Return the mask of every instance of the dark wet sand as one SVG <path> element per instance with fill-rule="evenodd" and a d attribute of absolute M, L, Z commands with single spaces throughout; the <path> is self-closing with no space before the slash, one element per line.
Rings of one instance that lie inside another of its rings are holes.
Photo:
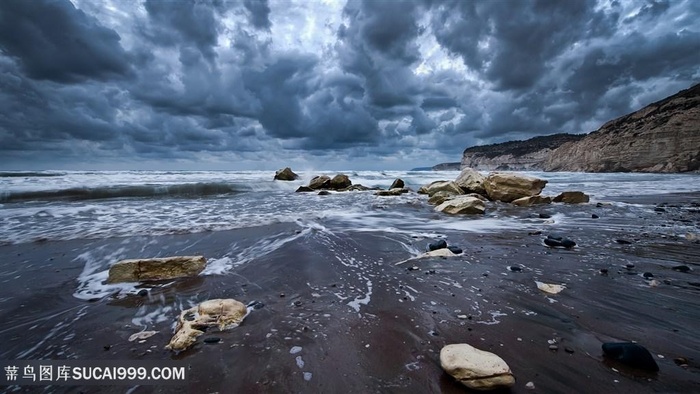
<path fill-rule="evenodd" d="M 537 392 L 552 393 L 588 392 L 592 393 L 697 392 L 700 385 L 700 353 L 698 296 L 700 292 L 700 243 L 678 234 L 679 228 L 700 230 L 699 194 L 691 194 L 669 200 L 663 213 L 653 209 L 666 200 L 659 196 L 625 201 L 650 207 L 635 218 L 615 206 L 552 206 L 524 209 L 501 206 L 499 213 L 529 219 L 541 212 L 566 212 L 570 219 L 561 225 L 533 219 L 531 228 L 484 234 L 445 231 L 449 242 L 466 250 L 462 257 L 425 259 L 396 267 L 395 263 L 411 256 L 397 241 L 412 242 L 422 250 L 429 241 L 395 234 L 343 232 L 329 238 L 314 232 L 233 270 L 229 274 L 180 280 L 170 287 L 152 288 L 149 297 L 132 296 L 84 301 L 73 297 L 84 263 L 74 258 L 85 251 L 124 248 L 124 254 L 131 257 L 177 254 L 223 255 L 235 245 L 239 248 L 254 244 L 260 237 L 281 232 L 293 234 L 298 228 L 292 225 L 277 225 L 243 230 L 184 235 L 34 243 L 0 246 L 0 309 L 3 341 L 0 359 L 40 359 L 176 360 L 189 367 L 187 383 L 182 386 L 140 386 L 133 392 L 307 392 L 339 393 L 434 392 L 455 393 L 468 391 L 440 370 L 439 351 L 445 344 L 465 342 L 503 357 L 518 380 L 509 393 L 531 392 L 524 385 L 533 381 Z M 193 348 L 176 356 L 165 349 L 178 309 L 166 313 L 170 318 L 147 327 L 160 332 L 143 343 L 128 342 L 128 336 L 142 329 L 131 322 L 140 306 L 177 305 L 179 299 L 195 296 L 201 301 L 211 298 L 235 298 L 245 303 L 256 300 L 266 305 L 252 312 L 240 327 L 226 332 L 207 332 Z M 601 344 L 608 341 L 637 341 L 651 351 L 661 370 L 648 375 L 610 362 L 602 357 Z M 562 233 L 579 243 L 573 250 L 549 249 L 542 244 L 543 235 L 552 232 Z M 129 386 L 53 387 L 53 392 L 124 392 Z M 567 284 L 564 292 L 550 297 L 536 289 L 534 281 Z M 371 300 L 357 312 L 347 303 L 366 294 L 371 280 Z M 650 271 L 659 285 L 654 287 L 640 275 Z M 673 361 L 680 356 L 689 360 L 689 367 L 680 367 Z M 693 268 L 687 274 L 671 269 L 681 264 Z M 221 337 L 219 344 L 202 343 L 205 337 Z M 548 350 L 550 339 L 558 340 L 559 351 Z M 23 386 L 19 391 L 43 391 L 38 386 Z M 298 354 L 289 354 L 293 346 L 303 347 Z M 511 272 L 507 266 L 521 266 L 521 272 Z M 303 369 L 297 365 L 296 356 L 303 358 Z M 631 244 L 619 244 L 616 239 L 627 239 Z M 527 235 L 539 229 L 542 235 Z M 313 374 L 305 381 L 304 371 Z"/>

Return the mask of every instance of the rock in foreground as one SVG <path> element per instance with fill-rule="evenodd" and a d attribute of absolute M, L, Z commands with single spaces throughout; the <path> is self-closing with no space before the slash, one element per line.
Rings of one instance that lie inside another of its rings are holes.
<path fill-rule="evenodd" d="M 658 371 L 659 368 L 653 357 L 647 349 L 638 344 L 630 342 L 624 342 L 620 343 L 605 343 L 601 346 L 605 356 L 616 360 L 631 367 L 637 368 L 649 371 Z"/>
<path fill-rule="evenodd" d="M 443 369 L 448 373 L 470 389 L 479 390 L 487 390 L 512 387 L 515 383 L 515 379 L 509 367 L 504 360 L 492 353 L 477 349 L 467 344 L 451 344 L 442 348 L 440 354 L 440 362 Z"/>
<path fill-rule="evenodd" d="M 344 189 L 349 187 L 353 184 L 352 183 L 348 176 L 344 174 L 336 174 L 330 181 L 330 188 L 336 190 Z"/>
<path fill-rule="evenodd" d="M 196 342 L 197 337 L 203 334 L 206 329 L 210 327 L 218 327 L 219 330 L 224 330 L 236 327 L 241 323 L 247 314 L 247 307 L 242 303 L 233 299 L 213 299 L 203 302 L 195 307 L 182 311 L 179 316 L 175 334 L 166 347 L 166 349 L 181 351 L 186 349 Z"/>
<path fill-rule="evenodd" d="M 298 175 L 291 170 L 291 168 L 287 167 L 286 168 L 276 171 L 274 178 L 274 180 L 288 181 L 292 181 L 298 179 L 299 177 Z"/>
<path fill-rule="evenodd" d="M 485 211 L 485 204 L 481 199 L 471 196 L 458 196 L 443 202 L 434 209 L 437 211 L 452 214 L 483 214 Z"/>
<path fill-rule="evenodd" d="M 492 200 L 496 200 L 504 202 L 510 202 L 525 197 L 539 195 L 548 181 L 537 178 L 522 175 L 507 173 L 491 173 L 484 182 L 484 187 L 488 195 Z"/>
<path fill-rule="evenodd" d="M 512 204 L 519 206 L 529 206 L 545 204 L 549 204 L 552 202 L 552 198 L 548 196 L 534 195 L 536 196 L 523 197 L 512 201 Z"/>
<path fill-rule="evenodd" d="M 471 168 L 464 168 L 461 172 L 457 178 L 456 177 L 455 183 L 460 187 L 467 193 L 475 193 L 485 195 L 486 193 L 483 185 L 486 177 L 477 171 Z"/>
<path fill-rule="evenodd" d="M 133 259 L 121 260 L 110 267 L 107 283 L 134 282 L 175 279 L 176 278 L 196 276 L 206 267 L 206 259 L 202 256 L 175 256 L 173 257 L 143 259 Z"/>
<path fill-rule="evenodd" d="M 423 194 L 427 194 L 431 196 L 438 192 L 443 191 L 452 195 L 460 195 L 465 193 L 455 182 L 451 181 L 435 181 L 427 185 L 421 187 L 416 193 Z"/>

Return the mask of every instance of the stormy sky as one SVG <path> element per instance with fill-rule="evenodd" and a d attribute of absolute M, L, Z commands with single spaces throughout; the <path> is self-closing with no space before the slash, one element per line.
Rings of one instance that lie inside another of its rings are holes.
<path fill-rule="evenodd" d="M 527 1 L 523 0 L 464 1 L 226 0 L 1 0 L 0 11 L 0 168 L 9 169 L 275 169 L 288 165 L 296 169 L 403 169 L 459 160 L 465 147 L 562 132 L 581 133 L 596 130 L 602 123 L 700 82 L 700 0 Z"/>

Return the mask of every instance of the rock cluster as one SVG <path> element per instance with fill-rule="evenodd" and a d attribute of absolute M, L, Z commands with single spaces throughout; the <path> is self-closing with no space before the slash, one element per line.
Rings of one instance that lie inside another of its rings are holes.
<path fill-rule="evenodd" d="M 134 282 L 164 280 L 195 276 L 202 272 L 206 265 L 206 259 L 202 256 L 176 256 L 172 257 L 141 259 L 130 259 L 118 261 L 110 267 L 108 276 L 107 283 Z"/>
<path fill-rule="evenodd" d="M 276 171 L 274 178 L 274 180 L 288 181 L 292 181 L 298 179 L 299 177 L 297 174 L 292 171 L 290 167 L 286 167 L 286 168 Z"/>

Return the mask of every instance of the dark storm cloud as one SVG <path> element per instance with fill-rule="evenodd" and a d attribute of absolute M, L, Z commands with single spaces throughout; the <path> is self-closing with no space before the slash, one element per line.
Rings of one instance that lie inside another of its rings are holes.
<path fill-rule="evenodd" d="M 37 1 L 6 0 L 0 2 L 0 48 L 4 53 L 17 59 L 29 77 L 64 82 L 79 82 L 88 79 L 106 79 L 126 75 L 129 71 L 129 64 L 125 53 L 120 44 L 120 37 L 115 31 L 105 28 L 94 18 L 77 9 L 69 1 L 35 0 Z"/>
<path fill-rule="evenodd" d="M 127 0 L 111 3 L 60 0 L 0 1 L 0 149 L 8 159 L 28 163 L 35 157 L 89 164 L 102 157 L 131 161 L 207 160 L 211 157 L 256 159 L 261 154 L 281 162 L 287 158 L 312 157 L 326 163 L 364 161 L 373 165 L 382 158 L 408 158 L 416 155 L 430 161 L 456 161 L 466 146 L 561 132 L 588 132 L 604 122 L 698 82 L 700 71 L 700 1 L 436 1 L 348 1 L 335 17 L 325 14 L 333 5 L 301 1 L 189 1 Z"/>
<path fill-rule="evenodd" d="M 250 18 L 252 25 L 259 29 L 269 30 L 271 26 L 271 23 L 269 19 L 270 9 L 269 5 L 267 0 L 244 0 L 243 4 L 250 13 Z"/>

